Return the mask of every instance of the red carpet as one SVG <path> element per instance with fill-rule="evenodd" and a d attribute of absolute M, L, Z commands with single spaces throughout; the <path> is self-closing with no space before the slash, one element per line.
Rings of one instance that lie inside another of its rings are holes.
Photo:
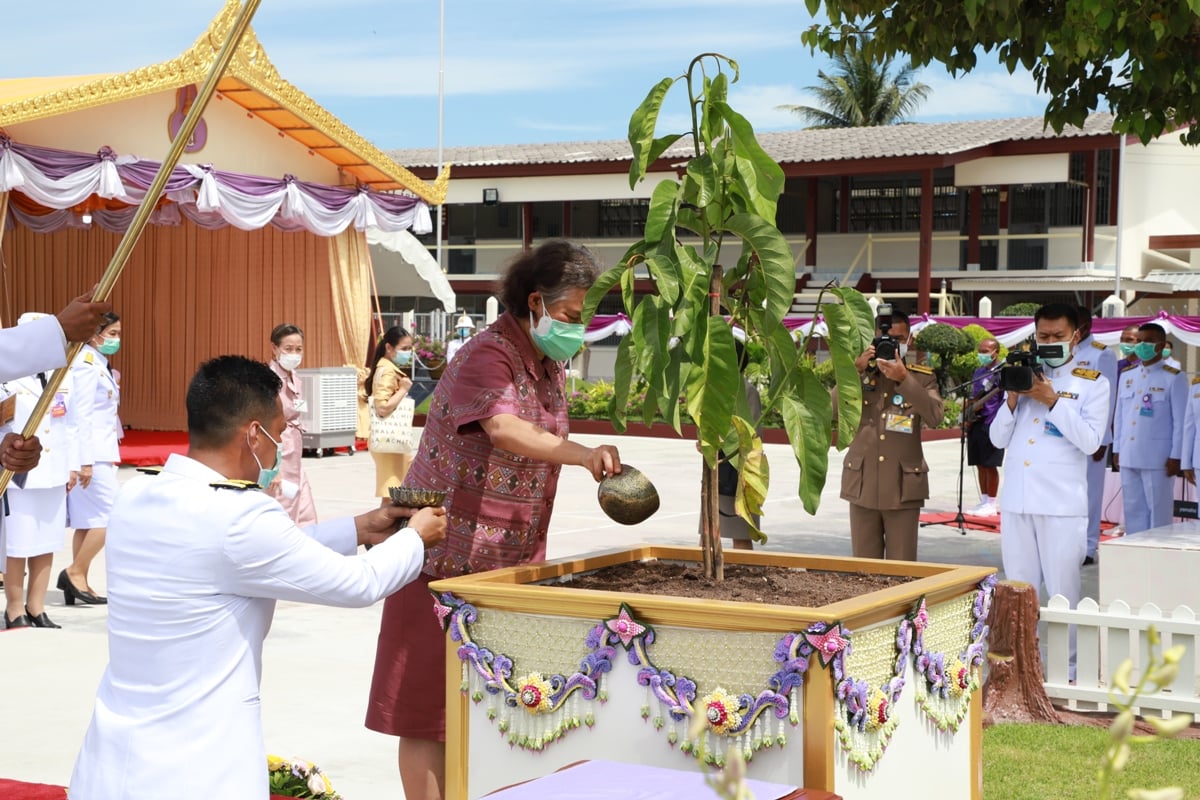
<path fill-rule="evenodd" d="M 0 779 L 0 798 L 7 800 L 66 800 L 67 796 L 65 787 Z M 288 800 L 277 795 L 271 795 L 272 800 Z"/>
<path fill-rule="evenodd" d="M 962 525 L 963 529 L 988 531 L 996 533 L 1000 533 L 1000 515 L 990 516 L 973 516 L 968 513 L 964 512 L 964 521 Z M 944 525 L 954 528 L 958 527 L 956 511 L 945 512 L 937 511 L 920 513 L 920 524 L 931 524 Z M 1101 524 L 1101 540 L 1105 541 L 1114 538 L 1103 533 L 1115 527 L 1113 523 L 1104 520 Z"/>

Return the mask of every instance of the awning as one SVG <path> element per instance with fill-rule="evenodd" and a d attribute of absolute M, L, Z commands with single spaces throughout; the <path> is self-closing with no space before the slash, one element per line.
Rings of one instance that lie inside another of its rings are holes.
<path fill-rule="evenodd" d="M 948 279 L 954 292 L 1050 292 L 1073 291 L 1113 291 L 1115 276 L 1107 275 L 1076 275 L 1054 276 L 1027 275 L 1022 271 L 998 271 L 985 277 L 956 277 Z M 1150 278 L 1121 278 L 1121 289 L 1144 293 L 1170 293 L 1173 289 L 1171 282 Z"/>
<path fill-rule="evenodd" d="M 425 245 L 407 231 L 385 231 L 375 228 L 370 228 L 366 230 L 367 244 L 378 246 L 398 255 L 426 281 L 436 297 L 441 301 L 445 310 L 452 313 L 456 310 L 456 295 L 435 259 L 431 256 Z"/>

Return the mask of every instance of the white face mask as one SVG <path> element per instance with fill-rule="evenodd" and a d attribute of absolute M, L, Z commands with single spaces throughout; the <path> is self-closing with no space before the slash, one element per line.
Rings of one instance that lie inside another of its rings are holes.
<path fill-rule="evenodd" d="M 300 364 L 302 360 L 302 354 L 294 353 L 286 353 L 279 356 L 278 360 L 281 366 L 286 370 L 290 371 L 296 369 Z"/>
<path fill-rule="evenodd" d="M 908 350 L 908 345 L 904 343 L 900 343 L 897 348 L 899 360 L 903 361 L 906 358 Z"/>

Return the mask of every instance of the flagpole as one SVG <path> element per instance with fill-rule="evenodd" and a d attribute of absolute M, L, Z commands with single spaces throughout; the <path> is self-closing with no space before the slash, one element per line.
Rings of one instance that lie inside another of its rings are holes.
<path fill-rule="evenodd" d="M 162 194 L 171 175 L 216 89 L 218 82 L 231 60 L 261 0 L 247 0 L 232 24 L 230 31 L 156 175 L 94 292 L 92 302 L 107 301 Z M 29 439 L 35 436 L 71 364 L 83 346 L 82 342 L 71 343 L 67 351 L 67 365 L 55 371 L 50 377 L 22 432 L 24 438 Z M 0 494 L 6 489 L 14 473 L 5 468 L 0 475 Z"/>
<path fill-rule="evenodd" d="M 439 49 L 437 119 L 437 169 L 442 169 L 443 159 L 444 115 L 445 46 L 445 0 L 439 0 Z M 444 200 L 442 205 L 437 206 L 436 245 L 436 255 L 439 268 L 444 274 L 446 270 L 443 248 Z"/>

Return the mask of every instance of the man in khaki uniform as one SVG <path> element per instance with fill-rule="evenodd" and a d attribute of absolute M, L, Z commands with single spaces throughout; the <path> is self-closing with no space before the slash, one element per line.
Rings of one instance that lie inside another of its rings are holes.
<path fill-rule="evenodd" d="M 863 400 L 861 424 L 844 460 L 841 497 L 849 502 L 853 556 L 916 561 L 919 512 L 929 495 L 928 466 L 923 457 L 921 435 L 924 425 L 937 425 L 943 418 L 943 404 L 933 372 L 928 367 L 905 364 L 910 332 L 908 317 L 900 312 L 892 312 L 889 333 L 899 343 L 895 360 L 877 359 L 874 343 L 855 361 L 862 380 Z M 877 336 L 883 332 L 877 319 Z"/>

